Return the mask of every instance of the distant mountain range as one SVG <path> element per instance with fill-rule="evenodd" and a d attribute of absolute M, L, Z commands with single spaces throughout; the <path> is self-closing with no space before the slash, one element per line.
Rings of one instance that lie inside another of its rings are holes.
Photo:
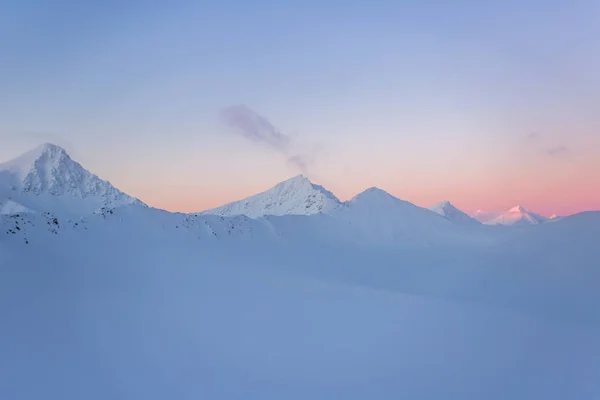
<path fill-rule="evenodd" d="M 368 189 L 350 201 L 342 202 L 328 190 L 319 185 L 313 183 L 303 175 L 299 175 L 280 183 L 268 190 L 241 200 L 230 203 L 220 207 L 202 212 L 204 214 L 226 216 L 244 215 L 254 219 L 268 215 L 280 216 L 285 215 L 300 215 L 331 214 L 352 204 L 358 198 L 369 192 L 378 191 L 385 192 L 377 188 Z M 427 209 L 457 224 L 474 225 L 484 224 L 491 225 L 518 225 L 537 224 L 545 222 L 549 219 L 529 211 L 520 206 L 515 207 L 503 213 L 486 213 L 479 210 L 473 218 L 456 207 L 448 201 L 444 201 Z M 387 193 L 386 195 L 397 200 L 402 201 Z"/>
<path fill-rule="evenodd" d="M 44 144 L 8 162 L 0 164 L 0 214 L 7 214 L 50 211 L 57 215 L 74 218 L 92 214 L 101 208 L 113 208 L 126 205 L 146 206 L 143 202 L 122 192 L 106 181 L 93 174 L 71 158 L 65 150 L 53 144 Z M 410 209 L 412 213 L 429 219 L 441 217 L 457 225 L 536 225 L 561 218 L 550 219 L 529 211 L 519 205 L 503 213 L 487 213 L 479 210 L 472 218 L 447 201 L 425 209 L 401 200 L 378 188 L 368 189 L 349 201 L 342 202 L 331 192 L 302 175 L 298 175 L 278 184 L 266 191 L 198 214 L 230 217 L 243 215 L 254 219 L 267 216 L 306 215 L 323 214 L 341 216 L 353 211 L 372 209 L 372 213 L 395 212 L 400 208 Z M 402 219 L 410 219 L 404 210 Z"/>

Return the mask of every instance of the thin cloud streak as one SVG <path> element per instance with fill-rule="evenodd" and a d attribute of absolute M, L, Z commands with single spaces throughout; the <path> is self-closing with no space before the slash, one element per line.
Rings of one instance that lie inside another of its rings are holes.
<path fill-rule="evenodd" d="M 547 149 L 546 153 L 551 156 L 554 157 L 559 156 L 566 155 L 570 153 L 570 149 L 566 146 L 565 145 L 561 145 L 551 148 Z"/>
<path fill-rule="evenodd" d="M 264 143 L 279 151 L 287 151 L 291 145 L 291 141 L 290 137 L 282 133 L 267 119 L 245 106 L 244 105 L 227 107 L 221 111 L 221 116 L 224 122 L 231 127 L 235 128 L 235 132 L 250 140 L 261 143 Z"/>
<path fill-rule="evenodd" d="M 566 145 L 562 144 L 551 147 L 546 143 L 545 143 L 543 135 L 542 135 L 537 132 L 530 132 L 526 137 L 527 141 L 531 143 L 537 150 L 546 155 L 552 157 L 556 157 L 565 156 L 571 153 L 571 149 Z"/>
<path fill-rule="evenodd" d="M 271 148 L 287 157 L 287 163 L 303 172 L 307 172 L 314 161 L 314 157 L 308 154 L 299 154 L 294 151 L 295 144 L 292 137 L 282 132 L 271 123 L 266 117 L 262 116 L 246 106 L 242 105 L 225 107 L 220 113 L 221 118 L 225 124 L 232 128 L 235 133 L 253 142 L 265 145 Z"/>

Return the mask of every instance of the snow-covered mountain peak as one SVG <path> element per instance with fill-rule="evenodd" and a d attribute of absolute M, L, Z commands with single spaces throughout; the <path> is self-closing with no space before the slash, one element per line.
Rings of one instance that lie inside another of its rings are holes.
<path fill-rule="evenodd" d="M 403 201 L 401 200 L 382 189 L 375 187 L 371 187 L 358 194 L 350 200 L 350 203 L 360 203 L 381 204 L 401 202 Z"/>
<path fill-rule="evenodd" d="M 453 211 L 455 210 L 460 211 L 449 201 L 443 201 L 429 208 L 433 211 L 439 211 L 437 210 L 444 211 Z"/>
<path fill-rule="evenodd" d="M 289 191 L 298 192 L 315 190 L 321 192 L 325 195 L 329 197 L 339 201 L 335 195 L 321 186 L 313 183 L 306 177 L 304 175 L 300 174 L 277 184 L 273 189 L 277 189 L 281 191 Z"/>
<path fill-rule="evenodd" d="M 509 210 L 508 212 L 515 213 L 526 213 L 529 211 L 523 207 L 519 205 L 517 205 Z"/>
<path fill-rule="evenodd" d="M 448 219 L 453 222 L 463 224 L 480 224 L 480 222 L 473 218 L 454 206 L 450 201 L 445 201 L 428 208 L 432 211 Z"/>
<path fill-rule="evenodd" d="M 52 195 L 59 195 L 70 194 L 81 198 L 93 195 L 104 195 L 111 191 L 111 186 L 86 170 L 78 163 L 71 159 L 67 152 L 61 147 L 51 144 L 44 144 L 0 166 L 0 171 L 4 170 L 13 175 L 12 183 L 13 187 L 24 192 L 38 195 L 44 193 Z"/>
<path fill-rule="evenodd" d="M 65 150 L 59 146 L 48 143 L 37 147 L 12 160 L 0 165 L 0 203 L 5 203 L 9 200 L 26 208 L 45 212 L 50 211 L 83 214 L 91 213 L 95 209 L 101 207 L 113 207 L 125 204 L 142 204 L 140 201 L 121 192 L 108 182 L 101 179 L 87 170 L 77 162 L 73 160 Z M 85 199 L 85 202 L 73 202 L 78 199 Z"/>
<path fill-rule="evenodd" d="M 56 145 L 52 143 L 44 143 L 33 149 L 28 153 L 35 155 L 36 153 L 38 158 L 44 156 L 51 158 L 70 158 L 66 150 L 60 146 Z"/>
<path fill-rule="evenodd" d="M 542 216 L 532 212 L 528 210 L 521 206 L 516 206 L 501 214 L 495 218 L 485 223 L 491 225 L 535 225 L 543 223 L 548 221 L 548 218 Z"/>
<path fill-rule="evenodd" d="M 279 183 L 279 185 L 284 184 L 296 184 L 301 185 L 308 184 L 312 184 L 312 182 L 305 176 L 303 174 L 299 174 Z"/>
<path fill-rule="evenodd" d="M 204 214 L 208 214 L 226 216 L 245 215 L 251 218 L 256 218 L 268 215 L 309 215 L 329 212 L 341 206 L 339 199 L 329 191 L 319 185 L 313 183 L 303 175 L 297 175 L 276 185 L 267 191 L 258 194 L 211 210 L 205 211 Z"/>
<path fill-rule="evenodd" d="M 56 166 L 62 163 L 68 162 L 70 158 L 66 151 L 62 148 L 53 144 L 47 143 L 35 148 L 25 153 L 10 161 L 0 164 L 0 171 L 9 171 L 13 173 L 17 173 L 22 175 L 21 178 L 23 178 L 34 169 L 49 164 Z"/>

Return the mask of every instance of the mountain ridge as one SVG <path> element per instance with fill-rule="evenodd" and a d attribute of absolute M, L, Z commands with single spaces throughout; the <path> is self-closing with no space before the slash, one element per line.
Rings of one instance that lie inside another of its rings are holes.
<path fill-rule="evenodd" d="M 58 208 L 76 208 L 72 214 L 88 214 L 100 208 L 132 204 L 147 206 L 141 201 L 121 191 L 92 173 L 70 157 L 66 150 L 51 143 L 45 143 L 9 161 L 0 164 L 0 213 L 52 211 Z M 420 207 L 400 199 L 379 188 L 373 187 L 366 189 L 349 200 L 343 202 L 331 192 L 322 186 L 312 182 L 305 176 L 301 174 L 281 182 L 265 191 L 197 214 L 226 216 L 245 215 L 255 219 L 269 215 L 303 215 L 328 214 L 368 200 L 374 208 L 376 204 L 404 202 L 416 207 Z M 503 213 L 488 213 L 480 210 L 471 217 L 457 208 L 446 200 L 427 209 L 455 223 L 468 224 L 475 224 L 479 222 L 490 225 L 506 225 L 537 224 L 552 220 L 531 212 L 521 206 L 516 206 Z M 78 199 L 90 203 L 81 208 Z M 60 206 L 59 198 L 71 204 Z"/>
<path fill-rule="evenodd" d="M 477 220 L 467 214 L 456 207 L 449 201 L 444 201 L 430 207 L 429 210 L 430 210 L 448 219 L 453 222 L 461 224 L 472 225 L 480 225 L 481 223 Z"/>

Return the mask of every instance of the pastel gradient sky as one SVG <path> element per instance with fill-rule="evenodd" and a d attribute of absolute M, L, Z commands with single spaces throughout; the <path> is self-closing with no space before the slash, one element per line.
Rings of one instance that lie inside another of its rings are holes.
<path fill-rule="evenodd" d="M 407 1 L 247 0 L 193 1 L 119 1 L 11 0 L 0 3 L 0 160 L 8 159 L 44 141 L 62 145 L 90 170 L 151 205 L 176 211 L 199 211 L 250 195 L 301 172 L 346 199 L 370 186 L 377 186 L 423 207 L 447 199 L 466 211 L 506 209 L 518 204 L 544 214 L 567 214 L 600 207 L 600 0 L 451 1 L 443 0 Z M 243 104 L 274 136 L 255 135 L 223 117 L 224 108 Z"/>

